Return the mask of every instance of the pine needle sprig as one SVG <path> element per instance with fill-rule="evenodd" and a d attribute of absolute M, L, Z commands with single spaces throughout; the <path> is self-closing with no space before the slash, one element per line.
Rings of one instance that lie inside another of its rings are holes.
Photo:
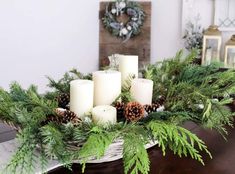
<path fill-rule="evenodd" d="M 228 107 L 221 105 L 218 101 L 217 103 L 213 103 L 212 108 L 211 115 L 208 117 L 203 119 L 201 123 L 204 127 L 211 129 L 215 129 L 216 130 L 222 135 L 225 140 L 228 133 L 226 129 L 226 125 L 227 126 L 233 127 L 234 113 L 232 113 L 230 109 Z"/>
<path fill-rule="evenodd" d="M 65 167 L 69 169 L 70 170 L 72 170 L 71 167 L 73 159 L 73 155 L 72 151 L 69 151 L 67 147 L 67 145 L 64 140 L 64 135 L 63 133 L 58 126 L 52 123 L 48 123 L 50 124 L 44 126 L 40 128 L 40 134 L 42 138 L 42 143 L 45 145 L 43 146 L 46 156 L 51 159 L 56 159 Z"/>
<path fill-rule="evenodd" d="M 176 154 L 181 157 L 190 155 L 193 159 L 197 160 L 204 165 L 204 163 L 202 157 L 199 152 L 200 151 L 205 151 L 212 159 L 212 157 L 206 146 L 204 142 L 197 137 L 196 135 L 185 129 L 179 126 L 173 124 L 160 121 L 153 121 L 149 123 L 148 122 L 147 128 L 152 132 L 153 136 L 158 142 L 159 147 L 161 147 L 164 156 L 166 153 L 166 149 L 169 148 Z"/>
<path fill-rule="evenodd" d="M 11 122 L 16 122 L 14 115 L 11 114 L 11 108 L 14 108 L 16 104 L 13 101 L 9 93 L 3 89 L 1 87 L 0 89 L 0 116 L 2 121 Z"/>
<path fill-rule="evenodd" d="M 148 123 L 152 121 L 168 121 L 175 124 L 179 125 L 185 123 L 183 122 L 193 120 L 192 117 L 192 112 L 183 111 L 177 112 L 163 111 L 161 112 L 154 112 L 150 114 L 146 117 L 139 121 L 140 123 L 144 123 L 144 124 Z"/>
<path fill-rule="evenodd" d="M 88 80 L 92 80 L 92 74 L 90 73 L 85 75 L 78 71 L 77 69 L 73 68 L 73 69 L 69 71 L 69 72 L 75 76 L 75 78 Z"/>
<path fill-rule="evenodd" d="M 143 77 L 146 78 L 153 80 L 154 84 L 153 97 L 153 101 L 156 101 L 161 95 L 166 96 L 167 96 L 167 92 L 169 87 L 174 83 L 181 72 L 185 67 L 192 63 L 195 58 L 197 54 L 195 50 L 191 52 L 188 56 L 184 57 L 183 56 L 183 50 L 180 50 L 176 55 L 174 58 L 165 60 L 161 62 L 157 62 L 156 64 L 147 66 L 142 72 Z"/>
<path fill-rule="evenodd" d="M 35 152 L 37 146 L 37 142 L 35 137 L 34 130 L 29 127 L 27 127 L 20 131 L 17 137 L 17 138 L 20 143 L 21 144 L 16 153 L 12 156 L 11 160 L 4 170 L 7 172 L 9 171 L 10 172 L 14 174 L 18 174 L 33 173 L 35 166 L 37 163 L 37 158 L 38 158 Z"/>
<path fill-rule="evenodd" d="M 129 75 L 122 85 L 122 92 L 129 92 L 130 90 L 132 81 L 135 77 L 136 76 L 130 75 Z"/>
<path fill-rule="evenodd" d="M 49 82 L 48 86 L 53 89 L 57 92 L 62 93 L 69 93 L 70 87 L 70 83 L 72 80 L 81 79 L 88 79 L 88 80 L 92 79 L 92 78 L 91 74 L 85 75 L 82 74 L 82 73 L 75 69 L 73 69 L 70 71 L 65 73 L 62 78 L 57 81 L 53 79 L 52 78 L 47 76 L 47 78 L 49 81 Z"/>

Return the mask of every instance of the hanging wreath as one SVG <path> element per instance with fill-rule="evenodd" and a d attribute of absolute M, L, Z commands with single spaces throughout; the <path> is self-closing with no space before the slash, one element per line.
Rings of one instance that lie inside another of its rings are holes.
<path fill-rule="evenodd" d="M 137 35 L 141 32 L 141 27 L 144 23 L 145 13 L 137 2 L 130 2 L 126 0 L 116 0 L 115 2 L 111 3 L 110 3 L 106 6 L 106 10 L 103 18 L 102 19 L 105 28 L 109 30 L 111 34 L 120 38 L 124 39 L 124 42 Z M 127 17 L 128 19 L 126 22 L 117 20 L 123 17 Z"/>

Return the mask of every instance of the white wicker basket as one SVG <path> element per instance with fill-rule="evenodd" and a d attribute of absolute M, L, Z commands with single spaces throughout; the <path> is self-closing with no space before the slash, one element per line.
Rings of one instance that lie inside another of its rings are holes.
<path fill-rule="evenodd" d="M 94 157 L 92 157 L 86 162 L 89 163 L 99 163 L 110 162 L 121 159 L 123 157 L 122 153 L 123 149 L 123 140 L 121 139 L 117 139 L 109 146 L 104 155 L 104 156 L 98 159 Z M 76 142 L 68 142 L 68 148 L 72 150 L 77 150 L 81 148 L 83 144 Z M 21 128 L 18 126 L 17 126 L 10 122 L 3 122 L 8 125 L 17 131 L 19 131 Z M 150 142 L 144 146 L 146 147 L 144 148 L 148 149 L 156 145 L 157 144 L 156 140 L 155 142 Z M 79 159 L 81 160 L 76 160 L 73 162 L 78 163 L 79 163 L 83 160 Z M 40 152 L 40 148 L 38 145 L 38 149 Z"/>
<path fill-rule="evenodd" d="M 104 156 L 98 159 L 94 157 L 89 159 L 87 162 L 88 163 L 99 163 L 110 162 L 118 160 L 122 158 L 123 157 L 122 153 L 123 149 L 123 141 L 122 139 L 118 139 L 109 146 L 104 155 Z M 151 142 L 145 145 L 146 150 L 147 149 L 148 149 L 156 145 L 158 143 L 156 142 Z M 81 162 L 81 160 L 76 160 L 73 162 L 77 163 Z"/>

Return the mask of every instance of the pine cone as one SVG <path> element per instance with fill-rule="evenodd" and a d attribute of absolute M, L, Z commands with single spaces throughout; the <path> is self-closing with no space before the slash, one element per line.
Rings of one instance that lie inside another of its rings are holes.
<path fill-rule="evenodd" d="M 157 109 L 162 106 L 161 105 L 160 103 L 154 103 L 150 105 L 144 105 L 144 107 L 145 111 L 149 114 L 153 112 L 157 112 Z"/>
<path fill-rule="evenodd" d="M 58 107 L 66 109 L 70 109 L 68 107 L 68 105 L 70 101 L 70 95 L 66 93 L 64 93 L 60 94 L 57 98 L 58 103 Z"/>
<path fill-rule="evenodd" d="M 56 112 L 56 115 L 48 115 L 46 120 L 41 124 L 45 125 L 49 123 L 49 122 L 53 122 L 59 124 L 66 124 L 70 122 L 74 124 L 75 125 L 79 124 L 80 122 L 81 124 L 81 119 L 77 117 L 77 115 L 73 112 L 65 109 L 57 108 L 55 112 Z"/>
<path fill-rule="evenodd" d="M 162 106 L 163 106 L 166 100 L 166 97 L 164 96 L 159 96 L 158 99 L 153 103 L 157 103 L 161 105 Z"/>
<path fill-rule="evenodd" d="M 64 123 L 66 123 L 70 122 L 74 124 L 75 125 L 79 124 L 79 122 L 80 124 L 82 120 L 79 118 L 78 117 L 75 113 L 69 110 L 66 110 L 64 113 L 63 117 L 64 119 L 63 118 Z"/>
<path fill-rule="evenodd" d="M 139 120 L 144 117 L 145 113 L 145 110 L 143 106 L 137 102 L 129 102 L 126 106 L 124 112 L 124 114 L 127 120 L 133 121 L 135 122 Z"/>
<path fill-rule="evenodd" d="M 114 104 L 114 106 L 117 110 L 117 117 L 119 118 L 123 118 L 124 115 L 125 103 L 122 102 L 118 102 Z"/>

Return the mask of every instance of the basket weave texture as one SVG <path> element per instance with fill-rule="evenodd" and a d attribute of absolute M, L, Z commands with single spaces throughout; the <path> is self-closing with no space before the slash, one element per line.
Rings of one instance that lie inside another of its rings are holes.
<path fill-rule="evenodd" d="M 86 162 L 89 163 L 99 163 L 110 162 L 118 160 L 122 158 L 124 156 L 122 155 L 123 149 L 123 140 L 121 139 L 117 139 L 109 146 L 104 155 L 104 156 L 98 159 L 94 157 L 92 157 Z M 83 145 L 82 143 L 74 142 L 68 142 L 67 146 L 68 146 L 69 149 L 74 151 L 79 150 L 82 146 Z M 18 126 L 10 122 L 4 122 L 4 124 L 6 124 L 18 132 L 22 129 Z M 146 147 L 144 148 L 148 149 L 156 145 L 158 143 L 156 142 L 150 142 L 144 146 Z M 76 163 L 80 163 L 81 160 L 82 162 L 82 159 L 80 159 L 73 161 Z M 40 151 L 40 147 L 38 147 L 39 152 Z"/>

